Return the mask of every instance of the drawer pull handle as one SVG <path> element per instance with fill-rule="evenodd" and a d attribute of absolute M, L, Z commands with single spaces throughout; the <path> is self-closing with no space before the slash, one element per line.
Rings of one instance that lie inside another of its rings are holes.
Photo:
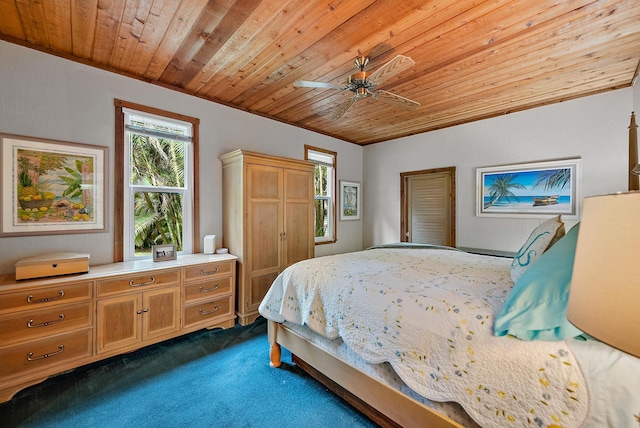
<path fill-rule="evenodd" d="M 50 297 L 43 298 L 38 300 L 34 300 L 34 296 L 33 295 L 29 295 L 27 299 L 28 303 L 41 303 L 50 301 L 62 298 L 65 294 L 66 293 L 62 290 L 58 291 L 58 296 Z"/>
<path fill-rule="evenodd" d="M 203 311 L 203 309 L 200 309 L 199 312 L 201 316 L 209 315 L 210 314 L 214 313 L 218 311 L 218 306 L 216 305 L 215 304 L 213 310 L 209 311 Z"/>
<path fill-rule="evenodd" d="M 42 359 L 45 359 L 59 354 L 63 352 L 64 348 L 64 345 L 59 345 L 58 347 L 58 351 L 52 352 L 54 353 L 45 354 L 35 357 L 33 357 L 33 353 L 30 352 L 27 356 L 27 360 L 30 361 L 34 361 Z"/>
<path fill-rule="evenodd" d="M 27 324 L 28 328 L 43 327 L 49 326 L 63 321 L 65 319 L 65 315 L 62 313 L 63 314 L 59 314 L 59 319 L 57 320 L 44 322 L 39 324 L 33 324 L 34 320 L 33 319 L 29 320 Z"/>
<path fill-rule="evenodd" d="M 153 284 L 155 281 L 155 277 L 150 277 L 150 281 L 137 283 L 134 283 L 133 280 L 130 280 L 129 283 L 130 286 L 135 287 L 143 286 Z"/>
<path fill-rule="evenodd" d="M 214 291 L 219 289 L 219 284 L 216 283 L 213 287 L 209 288 L 206 288 L 206 289 L 202 286 L 200 286 L 200 293 L 205 293 Z"/>
<path fill-rule="evenodd" d="M 219 267 L 215 267 L 215 269 L 211 271 L 204 271 L 204 269 L 200 269 L 200 275 L 209 275 L 217 273 L 219 271 Z"/>

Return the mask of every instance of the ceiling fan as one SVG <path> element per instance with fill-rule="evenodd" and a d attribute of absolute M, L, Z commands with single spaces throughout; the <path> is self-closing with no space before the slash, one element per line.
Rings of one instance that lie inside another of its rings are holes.
<path fill-rule="evenodd" d="M 398 95 L 376 88 L 382 83 L 391 77 L 415 65 L 415 63 L 410 57 L 399 55 L 372 72 L 364 71 L 365 67 L 369 61 L 369 57 L 363 56 L 357 57 L 354 62 L 356 67 L 360 71 L 353 74 L 349 77 L 346 84 L 338 84 L 309 81 L 294 81 L 294 87 L 304 87 L 329 89 L 348 90 L 354 93 L 355 95 L 342 103 L 336 108 L 330 117 L 333 121 L 342 117 L 346 112 L 355 102 L 366 98 L 370 96 L 374 99 L 376 99 L 406 110 L 414 110 L 420 106 L 420 103 Z"/>

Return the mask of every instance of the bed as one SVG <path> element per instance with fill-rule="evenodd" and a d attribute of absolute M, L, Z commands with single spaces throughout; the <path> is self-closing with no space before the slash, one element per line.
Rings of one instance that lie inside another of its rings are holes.
<path fill-rule="evenodd" d="M 516 426 L 640 426 L 640 360 L 590 338 L 565 321 L 566 299 L 578 226 L 566 234 L 559 216 L 537 227 L 513 259 L 473 254 L 447 247 L 399 244 L 373 247 L 364 251 L 310 259 L 288 267 L 274 282 L 258 310 L 268 321 L 271 365 L 280 366 L 281 345 L 293 353 L 294 361 L 382 426 L 432 426 L 437 427 Z"/>

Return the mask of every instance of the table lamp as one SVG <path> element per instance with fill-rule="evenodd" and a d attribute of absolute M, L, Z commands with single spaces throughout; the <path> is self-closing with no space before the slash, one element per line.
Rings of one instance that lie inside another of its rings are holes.
<path fill-rule="evenodd" d="M 640 357 L 640 192 L 628 192 L 585 198 L 576 251 L 567 311 L 567 319 L 585 333 L 599 340 L 634 356 Z"/>

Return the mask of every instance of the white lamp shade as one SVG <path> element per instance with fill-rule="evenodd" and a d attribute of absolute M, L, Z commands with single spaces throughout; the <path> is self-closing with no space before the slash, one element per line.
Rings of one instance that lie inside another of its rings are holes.
<path fill-rule="evenodd" d="M 582 331 L 610 345 L 640 358 L 640 192 L 630 192 L 585 198 L 576 251 L 567 312 L 567 318 Z"/>

